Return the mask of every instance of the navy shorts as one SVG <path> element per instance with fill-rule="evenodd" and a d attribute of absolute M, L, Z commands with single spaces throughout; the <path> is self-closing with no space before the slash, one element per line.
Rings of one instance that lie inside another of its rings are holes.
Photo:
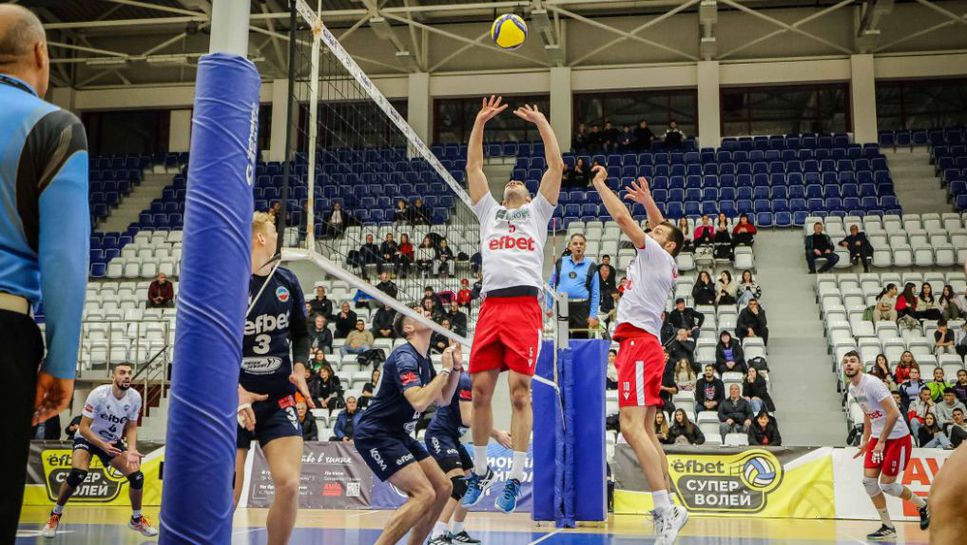
<path fill-rule="evenodd" d="M 92 444 L 79 434 L 78 432 L 74 438 L 72 450 L 87 450 L 91 456 L 96 456 L 106 468 L 109 466 L 114 457 L 110 455 L 100 448 Z M 122 440 L 119 440 L 112 445 L 122 451 L 128 450 Z"/>
<path fill-rule="evenodd" d="M 283 437 L 295 436 L 302 437 L 302 431 L 297 412 L 295 398 L 291 394 L 282 396 L 270 396 L 267 400 L 253 403 L 252 408 L 255 414 L 256 422 L 254 431 L 250 432 L 241 426 L 237 426 L 237 449 L 250 449 L 252 440 L 257 440 L 262 448 L 272 440 Z"/>
<path fill-rule="evenodd" d="M 422 444 L 411 436 L 401 433 L 373 435 L 362 433 L 357 430 L 353 438 L 354 445 L 360 455 L 376 476 L 382 481 L 386 481 L 395 473 L 410 463 L 420 462 L 430 456 Z"/>
<path fill-rule="evenodd" d="M 425 440 L 429 453 L 438 463 L 445 474 L 455 469 L 470 470 L 474 467 L 472 457 L 458 435 L 444 432 L 435 432 L 431 429 L 427 429 Z"/>

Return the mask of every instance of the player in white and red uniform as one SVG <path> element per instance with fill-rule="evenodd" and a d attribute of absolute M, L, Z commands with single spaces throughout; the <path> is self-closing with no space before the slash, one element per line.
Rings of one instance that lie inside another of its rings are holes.
<path fill-rule="evenodd" d="M 892 540 L 896 538 L 896 532 L 889 515 L 884 494 L 888 494 L 914 504 L 919 509 L 921 529 L 926 530 L 930 521 L 928 508 L 925 500 L 897 481 L 910 459 L 913 444 L 908 426 L 902 418 L 890 391 L 882 380 L 864 373 L 860 355 L 855 351 L 849 351 L 843 357 L 842 363 L 845 375 L 850 380 L 849 393 L 860 405 L 864 414 L 864 430 L 862 442 L 854 458 L 865 455 L 863 484 L 880 516 L 882 523 L 881 528 L 866 537 L 870 540 Z"/>
<path fill-rule="evenodd" d="M 476 326 L 469 364 L 473 385 L 473 413 L 474 471 L 467 481 L 468 487 L 460 503 L 467 508 L 478 503 L 483 494 L 488 470 L 486 451 L 493 424 L 491 400 L 500 372 L 507 370 L 512 406 L 512 423 L 513 461 L 505 489 L 494 504 L 503 512 L 511 512 L 516 508 L 532 426 L 530 388 L 539 352 L 543 320 L 539 299 L 543 283 L 543 253 L 548 224 L 558 200 L 563 170 L 563 160 L 554 132 L 544 115 L 534 106 L 525 105 L 514 111 L 515 115 L 536 126 L 544 143 L 547 167 L 536 195 L 532 197 L 521 181 L 512 180 L 506 184 L 501 204 L 494 199 L 483 171 L 483 131 L 486 123 L 507 108 L 499 96 L 483 100 L 469 139 L 467 165 L 468 187 L 474 210 L 480 223 L 483 278 L 482 291 L 484 299 Z"/>
<path fill-rule="evenodd" d="M 684 233 L 665 219 L 651 195 L 647 180 L 642 177 L 628 187 L 626 197 L 645 206 L 651 231 L 646 234 L 621 200 L 606 184 L 607 174 L 603 167 L 595 166 L 593 183 L 610 215 L 637 249 L 637 254 L 628 267 L 626 288 L 617 309 L 617 325 L 612 338 L 621 343 L 615 363 L 618 375 L 620 428 L 624 437 L 634 450 L 648 482 L 654 503 L 653 516 L 659 545 L 671 545 L 689 516 L 685 509 L 674 505 L 669 496 L 666 477 L 667 462 L 653 426 L 655 415 L 662 402 L 659 395 L 665 360 L 660 337 L 662 315 L 678 274 L 675 258 L 684 244 Z"/>

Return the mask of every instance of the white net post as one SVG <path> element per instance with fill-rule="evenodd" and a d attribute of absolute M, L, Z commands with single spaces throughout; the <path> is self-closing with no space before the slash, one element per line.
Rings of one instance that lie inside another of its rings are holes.
<path fill-rule="evenodd" d="M 312 130 L 309 134 L 309 139 L 307 169 L 307 179 L 306 222 L 307 228 L 306 242 L 307 248 L 315 249 L 314 209 L 315 199 L 315 173 L 318 131 Z M 312 30 L 313 36 L 311 51 L 312 58 L 317 60 L 311 63 L 309 86 L 310 90 L 309 103 L 309 127 L 315 127 L 318 122 L 319 78 L 319 65 L 318 60 L 321 47 L 321 21 L 317 16 L 313 22 Z M 318 11 L 321 12 L 322 2 L 318 1 Z"/>

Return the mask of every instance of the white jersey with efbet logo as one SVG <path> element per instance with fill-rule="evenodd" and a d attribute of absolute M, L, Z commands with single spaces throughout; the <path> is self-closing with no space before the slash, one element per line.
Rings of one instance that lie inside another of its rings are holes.
<path fill-rule="evenodd" d="M 859 384 L 855 386 L 850 382 L 849 392 L 857 401 L 866 415 L 871 420 L 871 437 L 879 439 L 886 421 L 886 412 L 883 406 L 885 400 L 893 396 L 882 380 L 865 373 L 861 375 Z M 887 440 L 900 439 L 910 434 L 909 428 L 901 416 L 896 422 Z"/>
<path fill-rule="evenodd" d="M 617 319 L 619 326 L 626 323 L 660 338 L 661 324 L 661 314 L 665 310 L 668 297 L 674 287 L 678 274 L 675 258 L 661 247 L 654 239 L 647 235 L 644 248 L 638 249 L 637 254 L 628 266 L 627 273 L 627 285 L 618 306 Z"/>
<path fill-rule="evenodd" d="M 142 402 L 140 394 L 130 387 L 119 400 L 113 393 L 113 385 L 107 384 L 95 388 L 89 395 L 83 408 L 82 415 L 92 419 L 91 430 L 104 441 L 112 444 L 118 441 L 123 435 L 125 426 L 129 421 L 137 421 L 140 411 Z"/>
<path fill-rule="evenodd" d="M 472 207 L 480 223 L 482 268 L 483 274 L 482 292 L 486 293 L 494 290 L 519 286 L 529 286 L 541 289 L 543 285 L 543 255 L 547 234 L 547 226 L 555 208 L 539 191 L 530 203 L 515 209 L 508 209 L 498 203 L 489 192 Z"/>

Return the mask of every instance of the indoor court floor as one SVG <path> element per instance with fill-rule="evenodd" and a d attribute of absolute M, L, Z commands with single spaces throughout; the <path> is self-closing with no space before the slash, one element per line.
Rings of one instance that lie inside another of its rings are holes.
<path fill-rule="evenodd" d="M 865 534 L 879 526 L 872 521 L 795 520 L 743 518 L 716 518 L 692 516 L 676 543 L 682 545 L 865 544 Z M 551 525 L 537 527 L 526 514 L 504 515 L 488 513 L 470 516 L 468 530 L 486 545 L 635 545 L 652 543 L 651 524 L 643 517 L 623 515 L 612 518 L 609 524 L 598 527 L 583 527 L 571 530 L 557 530 Z M 52 545 L 130 545 L 156 543 L 158 538 L 145 538 L 124 526 L 130 511 L 126 508 L 111 508 L 68 505 L 57 537 L 47 540 L 38 535 L 49 511 L 39 508 L 24 508 L 16 545 L 48 543 Z M 369 545 L 375 542 L 383 523 L 389 515 L 389 511 L 301 511 L 290 545 Z M 263 509 L 246 509 L 236 513 L 232 545 L 262 545 L 267 541 L 263 523 L 267 511 Z M 898 523 L 899 538 L 893 543 L 928 545 L 928 536 L 913 523 Z M 157 511 L 146 510 L 146 514 L 156 523 Z"/>

